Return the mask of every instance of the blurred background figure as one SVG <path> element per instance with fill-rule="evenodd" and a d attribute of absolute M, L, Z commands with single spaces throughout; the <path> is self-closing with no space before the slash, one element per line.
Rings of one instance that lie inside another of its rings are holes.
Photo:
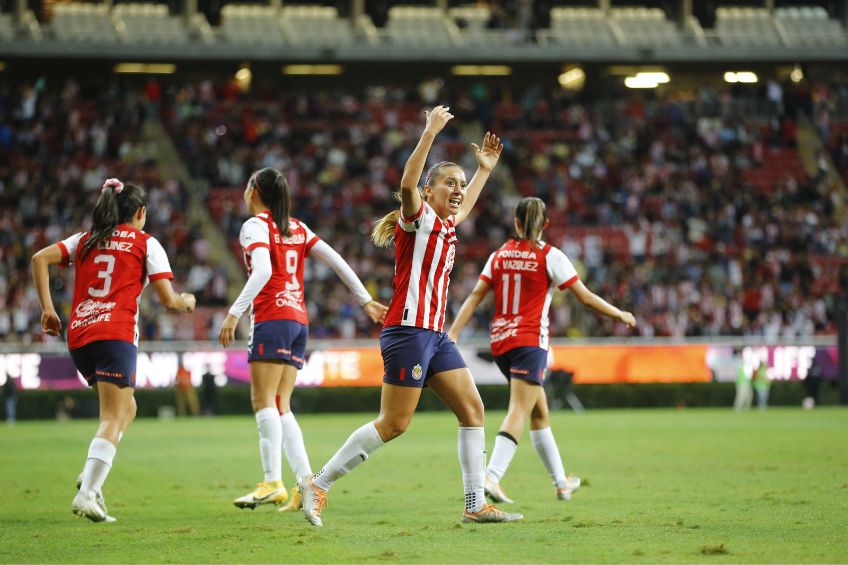
<path fill-rule="evenodd" d="M 736 394 L 734 404 L 734 410 L 741 411 L 750 409 L 752 402 L 753 393 L 750 376 L 745 369 L 741 352 L 738 348 L 734 348 L 734 355 L 737 365 L 736 390 Z"/>
<path fill-rule="evenodd" d="M 768 375 L 766 363 L 762 361 L 752 375 L 753 387 L 756 393 L 757 401 L 758 410 L 765 410 L 767 406 L 769 391 L 771 383 Z"/>
<path fill-rule="evenodd" d="M 809 370 L 806 377 L 802 382 L 805 394 L 805 396 L 802 402 L 802 407 L 807 410 L 815 408 L 819 401 L 819 391 L 823 376 L 821 367 L 818 362 L 817 356 L 813 361 L 812 365 Z"/>
<path fill-rule="evenodd" d="M 6 382 L 3 388 L 3 392 L 6 410 L 6 421 L 9 426 L 14 426 L 16 419 L 16 406 L 18 397 L 16 385 L 13 378 L 7 377 Z"/>
<path fill-rule="evenodd" d="M 177 415 L 182 417 L 187 415 L 187 408 L 189 416 L 198 416 L 200 412 L 198 397 L 197 393 L 191 381 L 191 374 L 181 359 L 179 367 L 176 376 L 175 388 L 177 408 Z"/>
<path fill-rule="evenodd" d="M 207 416 L 214 416 L 217 412 L 217 395 L 218 393 L 214 375 L 209 370 L 203 375 L 201 388 L 202 398 L 203 414 Z"/>

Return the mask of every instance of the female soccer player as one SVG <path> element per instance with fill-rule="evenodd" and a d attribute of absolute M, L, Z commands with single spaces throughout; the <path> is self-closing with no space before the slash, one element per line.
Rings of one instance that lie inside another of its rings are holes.
<path fill-rule="evenodd" d="M 76 234 L 38 251 L 32 258 L 32 271 L 42 308 L 41 329 L 49 335 L 58 336 L 62 328 L 49 291 L 49 265 L 76 263 L 74 294 L 67 338 L 71 356 L 78 370 L 97 391 L 100 405 L 100 423 L 96 434 L 90 445 L 78 492 L 72 503 L 73 513 L 96 522 L 116 520 L 107 514 L 102 486 L 111 468 L 120 436 L 136 415 L 134 395 L 138 334 L 138 300 L 149 280 L 162 304 L 171 311 L 192 312 L 195 306 L 195 296 L 186 293 L 176 294 L 171 285 L 172 273 L 165 251 L 156 239 L 142 231 L 146 221 L 147 194 L 142 188 L 110 178 L 105 183 L 94 211 L 91 231 Z"/>
<path fill-rule="evenodd" d="M 492 289 L 495 296 L 495 315 L 491 328 L 491 346 L 497 365 L 510 383 L 510 396 L 508 412 L 497 436 L 486 472 L 486 494 L 496 502 L 512 502 L 499 484 L 513 457 L 528 417 L 530 421 L 530 434 L 535 448 L 553 481 L 558 499 L 567 501 L 580 485 L 579 477 L 567 477 L 550 426 L 546 395 L 542 386 L 548 359 L 548 312 L 554 289 L 571 289 L 585 306 L 634 327 L 634 316 L 611 305 L 590 291 L 579 278 L 571 262 L 562 252 L 541 240 L 542 232 L 548 225 L 544 204 L 539 198 L 530 197 L 520 200 L 514 222 L 516 237 L 507 242 L 490 256 L 475 287 L 463 304 L 447 335 L 455 342 L 475 309 Z"/>
<path fill-rule="evenodd" d="M 289 407 L 298 369 L 303 367 L 308 331 L 308 323 L 304 297 L 303 263 L 310 254 L 327 263 L 355 295 L 369 317 L 376 323 L 384 320 L 387 307 L 373 300 L 359 279 L 342 257 L 318 237 L 302 222 L 290 216 L 291 204 L 287 181 L 280 172 L 272 168 L 263 168 L 252 175 L 244 192 L 244 198 L 252 217 L 245 222 L 239 234 L 249 277 L 241 293 L 232 306 L 220 329 L 219 339 L 224 348 L 234 341 L 237 322 L 248 307 L 252 306 L 248 359 L 251 377 L 251 398 L 260 436 L 259 447 L 265 477 L 255 490 L 233 501 L 237 507 L 251 509 L 261 504 L 285 502 L 289 497 L 282 483 L 280 454 L 283 449 L 296 477 L 312 474 L 301 430 Z M 298 507 L 293 495 L 293 504 L 283 508 L 292 509 Z"/>
<path fill-rule="evenodd" d="M 336 481 L 368 458 L 375 450 L 404 432 L 411 420 L 425 382 L 457 416 L 459 423 L 458 448 L 465 493 L 464 522 L 506 522 L 522 518 L 521 514 L 507 514 L 485 503 L 484 487 L 485 441 L 483 426 L 483 405 L 471 375 L 454 343 L 442 332 L 449 278 L 454 262 L 456 238 L 455 227 L 468 216 L 504 147 L 497 137 L 489 133 L 485 135 L 482 149 L 474 145 L 479 169 L 467 185 L 464 172 L 454 163 L 442 162 L 429 168 L 421 195 L 418 185 L 428 153 L 436 136 L 453 116 L 446 107 L 438 106 L 427 114 L 426 126 L 417 145 L 406 164 L 401 182 L 401 207 L 379 221 L 372 236 L 377 245 L 386 246 L 394 238 L 396 263 L 393 295 L 380 341 L 384 367 L 380 414 L 377 419 L 357 429 L 317 475 L 301 479 L 304 513 L 311 525 L 322 526 L 321 512 L 327 501 L 327 492 Z"/>

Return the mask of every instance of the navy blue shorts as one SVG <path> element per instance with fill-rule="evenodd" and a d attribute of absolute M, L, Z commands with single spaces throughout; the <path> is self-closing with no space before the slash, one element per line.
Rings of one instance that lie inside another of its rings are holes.
<path fill-rule="evenodd" d="M 517 378 L 529 382 L 542 385 L 544 380 L 547 368 L 548 351 L 539 347 L 523 346 L 514 348 L 499 356 L 495 356 L 495 361 L 504 376 L 508 379 Z"/>
<path fill-rule="evenodd" d="M 77 369 L 91 386 L 99 381 L 112 383 L 123 386 L 135 387 L 137 360 L 137 348 L 134 344 L 120 340 L 99 340 L 70 351 L 71 356 Z"/>
<path fill-rule="evenodd" d="M 308 326 L 299 323 L 291 320 L 271 320 L 258 323 L 253 326 L 248 345 L 248 362 L 257 361 L 278 361 L 294 366 L 300 370 L 303 366 L 308 334 Z"/>
<path fill-rule="evenodd" d="M 464 360 L 454 342 L 444 333 L 416 327 L 397 326 L 383 328 L 380 338 L 380 343 L 384 366 L 384 383 L 421 388 L 430 376 L 443 372 L 466 367 Z"/>

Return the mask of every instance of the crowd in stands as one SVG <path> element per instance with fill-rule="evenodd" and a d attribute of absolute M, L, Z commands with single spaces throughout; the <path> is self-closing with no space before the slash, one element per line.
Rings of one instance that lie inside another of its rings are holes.
<path fill-rule="evenodd" d="M 822 134 L 822 104 L 821 90 L 783 88 L 711 89 L 650 95 L 619 92 L 591 102 L 552 88 L 480 85 L 454 90 L 437 81 L 410 88 L 373 86 L 365 89 L 284 91 L 256 87 L 247 95 L 234 84 L 177 80 L 132 88 L 84 87 L 72 80 L 61 84 L 1 85 L 0 102 L 0 338 L 38 336 L 39 307 L 29 279 L 29 257 L 35 249 L 86 227 L 103 178 L 116 176 L 143 184 L 152 194 L 147 230 L 165 244 L 181 289 L 198 292 L 200 302 L 224 312 L 229 292 L 243 281 L 228 281 L 206 242 L 186 220 L 187 194 L 177 181 L 162 178 L 142 136 L 144 115 L 161 117 L 191 175 L 213 187 L 207 198 L 212 215 L 238 256 L 237 236 L 246 213 L 240 199 L 246 181 L 255 169 L 270 165 L 284 171 L 291 187 L 295 214 L 345 257 L 375 297 L 388 304 L 394 266 L 393 249 L 378 249 L 368 241 L 373 222 L 398 204 L 393 198 L 406 160 L 419 135 L 425 106 L 435 101 L 450 105 L 456 117 L 435 144 L 430 160 L 456 160 L 471 176 L 476 166 L 469 144 L 490 128 L 505 140 L 505 153 L 474 214 L 459 229 L 459 245 L 449 297 L 449 311 L 455 312 L 474 284 L 486 257 L 511 235 L 513 210 L 520 195 L 540 196 L 549 204 L 548 240 L 565 251 L 590 289 L 633 311 L 639 324 L 631 335 L 656 336 L 752 335 L 774 337 L 835 333 L 834 299 L 848 252 L 848 235 L 833 188 L 807 173 L 798 158 L 796 113 L 805 111 Z M 308 261 L 306 293 L 313 338 L 368 337 L 379 333 L 332 271 L 318 261 Z M 588 312 L 574 300 L 558 294 L 551 308 L 551 336 L 631 336 L 628 329 Z M 215 334 L 217 317 L 202 324 L 178 321 L 147 303 L 143 307 L 142 338 L 209 338 Z M 826 137 L 835 165 L 848 169 L 848 131 L 837 128 Z M 70 300 L 70 279 L 57 277 L 53 294 L 66 315 Z M 483 308 L 467 329 L 469 335 L 485 336 L 489 317 Z M 826 98 L 845 101 L 846 91 L 834 87 Z"/>
<path fill-rule="evenodd" d="M 471 174 L 475 160 L 466 147 L 489 127 L 505 139 L 503 163 L 472 219 L 460 227 L 460 246 L 450 296 L 450 309 L 455 311 L 474 283 L 486 256 L 510 235 L 515 195 L 538 195 L 547 201 L 552 224 L 548 237 L 572 258 L 589 286 L 616 303 L 630 306 L 640 322 L 636 334 L 650 336 L 763 335 L 771 337 L 834 333 L 833 299 L 839 278 L 827 275 L 839 269 L 848 250 L 845 226 L 838 221 L 837 198 L 804 171 L 796 146 L 796 114 L 812 110 L 816 91 L 773 84 L 736 91 L 707 88 L 655 97 L 629 94 L 584 105 L 566 92 L 547 88 L 472 87 L 453 91 L 432 80 L 419 89 L 375 87 L 357 90 L 242 94 L 231 85 L 195 84 L 170 88 L 164 115 L 187 163 L 216 187 L 241 186 L 251 170 L 270 165 L 286 171 L 295 196 L 295 213 L 342 253 L 385 302 L 391 296 L 392 253 L 371 246 L 366 239 L 373 221 L 396 204 L 392 197 L 406 159 L 419 135 L 424 100 L 448 103 L 457 117 L 433 147 L 432 160 L 455 159 Z M 316 336 L 374 334 L 331 272 L 311 270 L 310 291 L 323 299 L 310 305 Z M 626 329 L 596 316 L 560 296 L 552 309 L 552 335 L 598 336 L 627 334 Z M 236 198 L 221 209 L 221 223 L 234 240 L 241 220 Z M 484 335 L 488 317 L 482 312 L 469 332 Z"/>
<path fill-rule="evenodd" d="M 31 283 L 30 258 L 35 251 L 89 227 L 92 211 L 105 179 L 115 177 L 139 184 L 148 191 L 149 200 L 146 230 L 156 236 L 166 249 L 180 288 L 190 287 L 198 265 L 202 264 L 207 246 L 194 227 L 189 225 L 184 214 L 187 204 L 186 193 L 177 181 L 161 177 L 157 169 L 156 154 L 143 137 L 143 124 L 148 107 L 143 92 L 136 88 L 122 88 L 117 83 L 93 84 L 71 80 L 42 79 L 29 83 L 0 81 L 0 340 L 25 343 L 51 339 L 40 332 L 40 308 L 36 292 Z M 157 306 L 150 293 L 145 293 L 140 322 L 142 338 L 195 338 L 193 324 L 179 323 Z M 66 327 L 73 290 L 72 270 L 56 269 L 51 272 L 52 291 L 56 308 Z M 209 302 L 216 298 L 212 290 L 203 290 L 199 284 L 194 288 Z M 227 296 L 225 289 L 216 293 L 221 305 Z"/>

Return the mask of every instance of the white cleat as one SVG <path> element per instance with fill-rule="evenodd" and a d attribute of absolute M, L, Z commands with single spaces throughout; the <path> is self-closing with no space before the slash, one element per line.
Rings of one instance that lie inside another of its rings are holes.
<path fill-rule="evenodd" d="M 581 478 L 570 474 L 566 479 L 567 483 L 567 487 L 560 487 L 556 488 L 556 495 L 559 500 L 564 500 L 566 501 L 571 500 L 572 496 L 581 486 Z"/>
<path fill-rule="evenodd" d="M 90 491 L 86 492 L 80 490 L 75 497 L 72 503 L 72 511 L 76 516 L 85 517 L 94 522 L 100 522 L 107 521 L 107 515 L 103 508 L 98 504 L 95 493 Z"/>
<path fill-rule="evenodd" d="M 319 489 L 312 483 L 312 477 L 307 475 L 301 479 L 302 508 L 307 521 L 314 526 L 323 526 L 321 514 L 323 507 L 327 506 L 327 496 L 326 492 Z"/>
<path fill-rule="evenodd" d="M 510 504 L 514 502 L 506 493 L 502 486 L 498 483 L 486 478 L 484 490 L 486 495 L 494 502 L 501 503 L 506 503 Z"/>
<path fill-rule="evenodd" d="M 490 504 L 485 504 L 477 513 L 471 513 L 466 509 L 463 514 L 462 519 L 462 523 L 505 523 L 520 520 L 525 517 L 519 513 L 507 513 Z"/>
<path fill-rule="evenodd" d="M 105 516 L 104 521 L 108 523 L 113 523 L 117 521 L 113 516 L 108 515 L 108 511 L 105 504 L 105 499 L 102 491 L 95 492 L 95 499 L 97 503 L 102 509 Z M 78 476 L 76 480 L 76 488 L 79 492 L 82 483 L 83 473 L 81 472 Z"/>

